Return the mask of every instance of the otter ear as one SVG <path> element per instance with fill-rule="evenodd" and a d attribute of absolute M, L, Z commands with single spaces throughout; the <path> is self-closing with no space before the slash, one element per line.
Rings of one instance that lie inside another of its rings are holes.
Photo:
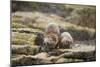
<path fill-rule="evenodd" d="M 66 31 L 64 27 L 60 26 L 59 25 L 60 35 L 64 32 Z"/>

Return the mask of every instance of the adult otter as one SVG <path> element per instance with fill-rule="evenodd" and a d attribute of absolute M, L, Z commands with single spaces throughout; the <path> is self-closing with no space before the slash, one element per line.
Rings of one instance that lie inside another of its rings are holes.
<path fill-rule="evenodd" d="M 60 31 L 59 30 L 59 26 L 55 23 L 49 23 L 46 28 L 45 30 L 44 39 L 44 45 L 46 48 L 47 49 L 53 49 L 58 47 L 59 39 Z"/>

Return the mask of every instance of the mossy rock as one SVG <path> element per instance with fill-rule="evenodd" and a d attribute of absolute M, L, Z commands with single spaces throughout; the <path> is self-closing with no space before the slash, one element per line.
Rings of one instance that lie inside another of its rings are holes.
<path fill-rule="evenodd" d="M 12 54 L 19 54 L 32 55 L 36 54 L 40 52 L 40 47 L 39 46 L 35 46 L 34 44 L 34 46 L 24 45 L 12 45 Z"/>

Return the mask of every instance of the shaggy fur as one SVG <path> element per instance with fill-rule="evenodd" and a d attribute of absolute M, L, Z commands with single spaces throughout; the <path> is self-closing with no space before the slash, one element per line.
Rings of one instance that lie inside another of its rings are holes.
<path fill-rule="evenodd" d="M 60 34 L 59 26 L 55 23 L 49 23 L 46 28 L 45 31 L 46 34 L 50 33 L 54 33 L 58 35 Z"/>
<path fill-rule="evenodd" d="M 69 45 L 73 43 L 73 39 L 69 32 L 64 32 L 62 33 L 60 39 L 61 37 L 60 42 L 62 44 L 58 45 L 62 48 L 69 48 L 71 46 Z"/>
<path fill-rule="evenodd" d="M 46 49 L 50 49 L 49 48 L 51 49 L 54 48 L 52 49 L 57 48 L 59 40 L 60 31 L 59 30 L 59 26 L 57 24 L 53 23 L 49 23 L 46 28 L 45 30 L 44 39 L 44 44 L 46 47 Z"/>

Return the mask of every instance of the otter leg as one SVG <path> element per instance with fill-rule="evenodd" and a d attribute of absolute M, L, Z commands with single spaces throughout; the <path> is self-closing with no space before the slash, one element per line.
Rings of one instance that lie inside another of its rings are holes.
<path fill-rule="evenodd" d="M 59 48 L 59 42 L 55 47 L 56 48 L 54 49 Z"/>

